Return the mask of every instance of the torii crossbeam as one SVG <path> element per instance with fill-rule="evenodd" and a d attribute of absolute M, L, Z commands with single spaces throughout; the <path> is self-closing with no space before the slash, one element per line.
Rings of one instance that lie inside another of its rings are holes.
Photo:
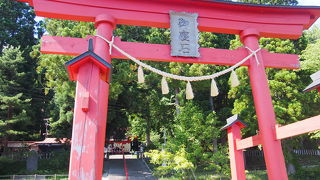
<path fill-rule="evenodd" d="M 253 50 L 259 49 L 259 37 L 270 37 L 295 39 L 300 37 L 303 30 L 309 28 L 320 15 L 320 9 L 316 7 L 298 7 L 249 5 L 240 3 L 203 0 L 141 0 L 137 1 L 127 0 L 22 0 L 33 6 L 37 15 L 46 17 L 78 21 L 96 22 L 97 34 L 111 40 L 113 27 L 117 24 L 169 28 L 169 10 L 198 13 L 199 31 L 233 34 L 239 34 L 244 45 Z M 94 55 L 86 57 L 86 61 L 82 59 L 77 59 L 76 63 L 79 63 L 74 73 L 77 84 L 72 140 L 70 170 L 69 168 L 69 179 L 101 179 L 103 160 L 103 148 L 106 124 L 109 86 L 106 69 L 100 69 L 101 58 L 111 64 L 111 58 L 125 58 L 120 54 L 114 51 L 109 55 L 109 45 L 101 39 L 94 38 L 94 51 L 87 54 L 93 53 L 99 56 L 99 61 L 92 59 Z M 250 80 L 259 127 L 259 141 L 263 146 L 269 180 L 288 180 L 280 139 L 274 138 L 276 120 L 265 71 L 265 67 L 299 69 L 298 55 L 274 54 L 263 51 L 257 53 L 260 63 L 256 62 L 254 58 L 244 65 L 249 67 Z M 165 45 L 121 42 L 118 38 L 115 43 L 139 59 L 144 60 L 227 65 L 233 65 L 248 54 L 245 49 L 229 50 L 210 49 L 206 48 L 200 49 L 201 58 L 178 58 L 169 56 L 169 46 Z M 87 39 L 54 37 L 44 36 L 41 51 L 45 53 L 51 53 L 77 55 L 86 51 Z M 244 179 L 243 171 L 232 171 L 232 179 Z M 238 154 L 243 153 L 240 149 Z"/>

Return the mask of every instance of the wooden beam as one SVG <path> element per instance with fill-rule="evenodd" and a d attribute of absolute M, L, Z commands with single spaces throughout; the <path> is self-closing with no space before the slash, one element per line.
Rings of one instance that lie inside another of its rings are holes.
<path fill-rule="evenodd" d="M 248 55 L 247 49 L 242 48 L 235 50 L 220 49 L 208 48 L 200 48 L 201 57 L 197 58 L 175 57 L 170 56 L 170 45 L 156 44 L 152 44 L 129 42 L 122 42 L 119 38 L 115 38 L 114 44 L 116 45 L 134 57 L 140 60 L 160 61 L 169 62 L 192 63 L 212 64 L 221 65 L 233 65 L 240 61 Z M 94 37 L 90 36 L 85 39 L 79 38 L 62 37 L 54 36 L 43 36 L 41 40 L 42 41 L 41 48 L 42 53 L 54 54 L 73 55 L 78 55 L 88 50 L 88 38 L 93 38 L 94 39 L 98 37 Z M 269 68 L 292 69 L 298 69 L 300 66 L 299 59 L 297 55 L 284 54 L 273 53 L 269 53 L 265 50 L 262 50 L 262 54 L 264 59 L 264 65 Z M 111 57 L 118 59 L 129 59 L 123 55 L 113 48 Z M 249 66 L 249 60 L 242 65 L 245 66 Z"/>
<path fill-rule="evenodd" d="M 240 140 L 236 140 L 237 150 L 242 150 L 262 144 L 261 139 L 259 135 L 260 134 L 253 136 Z"/>
<path fill-rule="evenodd" d="M 242 31 L 249 28 L 253 28 L 259 31 L 261 36 L 265 37 L 286 38 L 295 39 L 300 37 L 303 30 L 309 27 L 319 15 L 317 9 L 299 8 L 268 8 L 261 6 L 250 6 L 238 5 L 230 3 L 214 2 L 207 2 L 179 0 L 164 0 L 158 1 L 142 0 L 138 1 L 124 0 L 98 0 L 94 1 L 82 0 L 33 0 L 32 3 L 37 15 L 52 18 L 80 21 L 85 21 L 94 22 L 95 18 L 100 14 L 108 14 L 113 16 L 119 24 L 165 28 L 169 28 L 169 11 L 197 12 L 199 15 L 198 21 L 200 31 L 234 34 L 238 34 Z"/>
<path fill-rule="evenodd" d="M 320 115 L 300 121 L 293 123 L 288 125 L 282 126 L 277 125 L 275 129 L 276 131 L 276 139 L 278 139 L 278 140 L 287 138 L 303 134 L 314 131 L 319 130 L 320 130 Z"/>

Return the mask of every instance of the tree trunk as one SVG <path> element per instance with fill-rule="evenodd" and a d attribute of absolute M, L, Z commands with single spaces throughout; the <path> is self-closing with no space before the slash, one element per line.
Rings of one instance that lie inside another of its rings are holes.
<path fill-rule="evenodd" d="M 296 173 L 296 169 L 293 158 L 291 152 L 292 154 L 293 150 L 292 146 L 289 141 L 282 141 L 283 147 L 283 148 L 286 152 L 287 156 L 290 156 L 288 157 L 290 158 L 287 157 L 288 161 L 287 164 L 286 168 L 287 166 L 287 173 L 288 175 L 292 175 Z M 291 159 L 290 157 L 291 155 Z"/>
<path fill-rule="evenodd" d="M 12 107 L 9 103 L 8 108 L 7 114 L 7 118 L 9 121 L 12 117 Z"/>
<path fill-rule="evenodd" d="M 212 111 L 215 111 L 214 107 L 213 98 L 212 96 L 209 96 L 210 107 Z"/>
<path fill-rule="evenodd" d="M 217 143 L 217 139 L 215 138 L 212 139 L 213 147 L 213 151 L 216 152 L 218 151 Z M 212 96 L 209 96 L 210 108 L 212 111 L 215 111 L 214 107 L 213 98 Z"/>
<path fill-rule="evenodd" d="M 149 146 L 151 143 L 150 134 L 150 130 L 151 126 L 150 123 L 150 119 L 147 119 L 146 121 L 147 125 L 146 130 L 146 146 Z"/>
<path fill-rule="evenodd" d="M 177 88 L 175 88 L 175 100 L 176 114 L 180 114 L 180 111 L 179 106 L 180 106 L 178 97 L 179 91 L 179 89 Z"/>
<path fill-rule="evenodd" d="M 213 143 L 213 149 L 214 153 L 217 152 L 218 152 L 218 145 L 216 137 L 215 139 L 214 137 L 212 141 Z"/>

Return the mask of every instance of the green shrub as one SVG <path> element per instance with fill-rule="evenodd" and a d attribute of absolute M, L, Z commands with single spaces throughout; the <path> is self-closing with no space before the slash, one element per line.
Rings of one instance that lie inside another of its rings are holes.
<path fill-rule="evenodd" d="M 69 151 L 61 150 L 57 151 L 53 151 L 52 153 L 54 154 L 49 159 L 45 159 L 39 160 L 38 169 L 40 171 L 44 171 L 57 172 L 55 173 L 62 172 L 68 172 L 69 163 L 70 153 Z"/>
<path fill-rule="evenodd" d="M 5 157 L 0 157 L 0 175 L 26 174 L 44 174 L 42 175 L 49 174 L 67 174 L 68 172 L 70 153 L 69 151 L 61 150 L 57 151 L 52 151 L 52 156 L 48 159 L 38 159 L 38 170 L 30 172 L 26 170 L 26 160 L 13 160 L 9 158 Z"/>
<path fill-rule="evenodd" d="M 145 153 L 147 156 L 151 158 L 150 162 L 156 165 L 154 172 L 155 175 L 161 177 L 174 175 L 180 177 L 185 177 L 190 175 L 194 170 L 194 166 L 186 157 L 186 152 L 184 148 L 181 148 L 178 152 L 174 154 L 170 152 L 163 150 L 162 151 L 156 150 L 151 150 L 147 153 Z"/>
<path fill-rule="evenodd" d="M 299 179 L 308 180 L 314 180 L 319 178 L 320 174 L 320 168 L 318 165 L 317 167 L 309 168 L 299 168 L 295 174 L 289 177 L 291 178 L 288 179 L 297 180 L 301 180 Z"/>
<path fill-rule="evenodd" d="M 246 171 L 246 179 L 249 180 L 268 180 L 267 172 L 264 170 L 257 170 L 255 171 Z"/>
<path fill-rule="evenodd" d="M 16 174 L 20 172 L 18 171 L 25 170 L 26 168 L 26 161 L 24 160 L 13 160 L 9 158 L 5 157 L 0 157 L 0 175 L 7 175 Z"/>

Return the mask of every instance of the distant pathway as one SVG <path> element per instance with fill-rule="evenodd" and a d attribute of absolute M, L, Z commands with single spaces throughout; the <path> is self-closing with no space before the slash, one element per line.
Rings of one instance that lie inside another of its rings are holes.
<path fill-rule="evenodd" d="M 109 159 L 104 161 L 105 165 L 104 169 L 103 180 L 125 180 L 126 178 L 125 173 L 123 168 L 123 164 L 124 162 L 122 158 L 122 155 L 110 155 Z M 126 160 L 129 178 L 129 180 L 153 180 L 157 179 L 153 177 L 151 173 L 143 162 L 142 160 L 134 158 L 134 156 L 128 155 L 126 155 Z"/>

